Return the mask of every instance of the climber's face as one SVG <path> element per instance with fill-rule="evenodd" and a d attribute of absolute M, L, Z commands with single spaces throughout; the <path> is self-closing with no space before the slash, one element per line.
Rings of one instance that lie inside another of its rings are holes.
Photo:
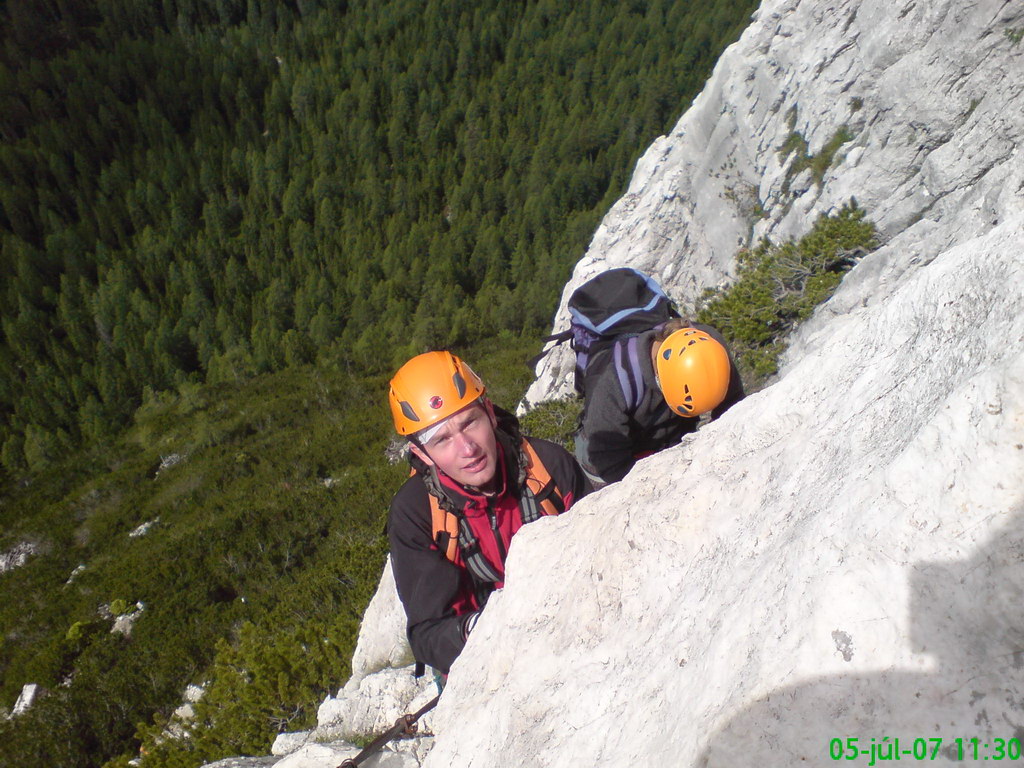
<path fill-rule="evenodd" d="M 429 465 L 433 466 L 463 486 L 487 490 L 495 479 L 497 464 L 496 420 L 491 410 L 478 401 L 453 415 L 431 430 L 428 438 L 418 446 L 414 443 L 410 450 Z"/>

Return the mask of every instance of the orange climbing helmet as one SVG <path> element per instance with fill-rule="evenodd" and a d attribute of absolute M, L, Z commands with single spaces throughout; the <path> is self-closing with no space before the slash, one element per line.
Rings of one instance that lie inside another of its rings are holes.
<path fill-rule="evenodd" d="M 458 357 L 447 351 L 433 351 L 416 356 L 404 364 L 390 381 L 389 401 L 396 431 L 401 435 L 408 436 L 428 428 L 461 410 L 483 396 L 486 390 L 482 381 L 472 369 Z"/>
<path fill-rule="evenodd" d="M 724 346 L 705 332 L 692 328 L 683 328 L 671 334 L 662 342 L 656 357 L 656 367 L 658 382 L 666 402 L 673 411 L 684 417 L 697 417 L 715 408 L 724 400 L 729 386 L 731 366 L 728 354 Z"/>

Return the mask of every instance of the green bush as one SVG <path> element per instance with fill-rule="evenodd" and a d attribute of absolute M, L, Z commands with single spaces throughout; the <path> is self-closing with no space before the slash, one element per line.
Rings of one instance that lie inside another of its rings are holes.
<path fill-rule="evenodd" d="M 49 718 L 66 726 L 45 728 L 41 719 L 18 720 L 32 738 L 4 740 L 0 765 L 36 765 L 48 754 L 61 755 L 60 766 L 89 766 L 135 754 L 141 743 L 154 747 L 146 765 L 198 765 L 200 757 L 213 759 L 250 750 L 265 753 L 277 729 L 309 726 L 321 699 L 345 681 L 360 617 L 378 582 L 386 549 L 383 527 L 388 501 L 405 474 L 381 459 L 390 430 L 383 377 L 354 377 L 343 371 L 306 367 L 271 375 L 150 396 L 121 440 L 45 469 L 27 485 L 8 488 L 0 516 L 6 539 L 41 541 L 41 551 L 20 568 L 2 575 L 5 591 L 23 598 L 0 603 L 2 697 L 13 702 L 24 683 L 35 682 L 54 692 L 45 701 Z M 137 730 L 139 723 L 166 723 L 187 684 L 209 679 L 207 712 L 193 726 L 194 740 L 156 745 L 155 725 Z M 110 634 L 110 621 L 98 619 L 97 609 L 113 595 L 110 611 L 118 615 L 140 600 L 147 605 L 128 638 Z M 160 524 L 137 538 L 127 536 L 141 523 L 160 517 Z M 231 672 L 241 664 L 256 674 L 252 685 Z M 160 469 L 161 456 L 182 456 L 180 463 Z M 68 584 L 69 576 L 81 562 L 87 566 Z"/>
<path fill-rule="evenodd" d="M 780 156 L 784 158 L 795 153 L 795 157 L 787 172 L 783 185 L 783 193 L 788 192 L 791 180 L 807 168 L 811 169 L 814 183 L 820 185 L 824 179 L 824 175 L 831 166 L 840 147 L 855 137 L 846 125 L 841 125 L 817 155 L 809 155 L 809 146 L 805 138 L 799 132 L 793 131 L 789 135 L 779 151 Z"/>
<path fill-rule="evenodd" d="M 738 273 L 736 281 L 725 290 L 708 292 L 695 314 L 698 321 L 719 329 L 725 336 L 735 356 L 748 391 L 756 391 L 777 371 L 778 359 L 786 345 L 786 337 L 823 302 L 830 297 L 846 272 L 859 257 L 876 247 L 875 228 L 852 200 L 833 217 L 822 215 L 808 234 L 797 243 L 789 242 L 777 246 L 763 240 L 755 249 L 742 251 L 738 256 Z"/>
<path fill-rule="evenodd" d="M 578 427 L 583 405 L 583 399 L 574 395 L 562 399 L 549 401 L 536 405 L 527 412 L 521 420 L 524 433 L 552 441 L 563 446 L 571 453 L 575 451 L 575 433 Z"/>
<path fill-rule="evenodd" d="M 110 613 L 116 617 L 128 613 L 128 604 L 126 600 L 119 598 L 111 602 L 109 607 Z"/>

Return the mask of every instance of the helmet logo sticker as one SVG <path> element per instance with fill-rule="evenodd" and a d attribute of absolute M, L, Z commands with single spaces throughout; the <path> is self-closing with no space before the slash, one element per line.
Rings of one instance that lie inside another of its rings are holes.
<path fill-rule="evenodd" d="M 444 403 L 443 399 L 439 396 L 433 396 L 429 401 L 429 406 L 433 409 L 440 409 Z"/>

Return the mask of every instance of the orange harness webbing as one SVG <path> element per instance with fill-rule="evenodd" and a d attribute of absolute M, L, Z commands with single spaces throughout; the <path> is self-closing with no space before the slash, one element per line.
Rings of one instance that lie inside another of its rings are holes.
<path fill-rule="evenodd" d="M 525 485 L 538 501 L 538 506 L 543 515 L 557 515 L 561 511 L 551 498 L 552 494 L 557 496 L 560 501 L 564 498 L 529 441 L 523 439 L 522 444 L 527 460 Z M 432 494 L 427 494 L 431 504 L 432 536 L 434 541 L 438 543 L 440 534 L 447 533 L 447 545 L 444 552 L 446 558 L 454 563 L 458 550 L 459 523 L 456 516 L 442 509 L 438 501 Z M 550 485 L 550 493 L 544 492 Z"/>

